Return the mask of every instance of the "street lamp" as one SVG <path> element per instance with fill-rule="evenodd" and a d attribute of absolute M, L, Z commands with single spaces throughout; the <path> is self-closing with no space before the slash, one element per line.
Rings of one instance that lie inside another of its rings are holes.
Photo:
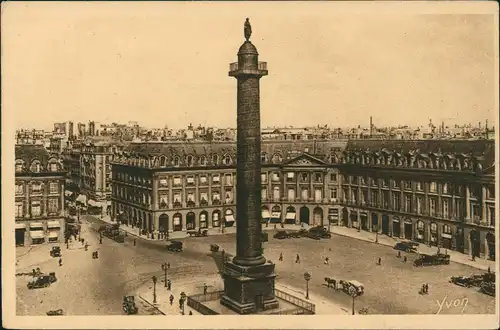
<path fill-rule="evenodd" d="M 170 263 L 164 262 L 161 266 L 164 271 L 164 287 L 167 287 L 167 276 L 168 270 L 170 267 Z"/>
<path fill-rule="evenodd" d="M 180 294 L 182 303 L 181 304 L 182 315 L 184 315 L 185 310 L 184 309 L 185 302 L 186 298 L 186 294 L 184 292 L 180 292 L 182 293 Z"/>
<path fill-rule="evenodd" d="M 311 274 L 309 272 L 305 272 L 304 274 L 304 278 L 306 282 L 306 299 L 309 299 L 309 289 L 308 284 L 311 278 Z"/>
<path fill-rule="evenodd" d="M 358 295 L 356 291 L 354 290 L 350 290 L 350 294 L 352 298 L 352 315 L 355 315 L 355 299 L 357 296 Z"/>
<path fill-rule="evenodd" d="M 156 276 L 152 276 L 153 286 L 153 303 L 155 304 L 157 303 L 156 296 L 156 284 L 157 280 Z"/>

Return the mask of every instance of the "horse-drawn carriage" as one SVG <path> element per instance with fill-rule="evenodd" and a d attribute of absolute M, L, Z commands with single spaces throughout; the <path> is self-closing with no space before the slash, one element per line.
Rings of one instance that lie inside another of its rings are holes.
<path fill-rule="evenodd" d="M 340 280 L 339 283 L 340 287 L 343 291 L 351 296 L 360 296 L 364 294 L 364 285 L 361 283 L 357 281 L 353 280 L 348 281 Z"/>
<path fill-rule="evenodd" d="M 204 237 L 208 236 L 208 230 L 202 230 L 204 231 L 198 230 L 191 230 L 186 233 L 191 237 Z"/>

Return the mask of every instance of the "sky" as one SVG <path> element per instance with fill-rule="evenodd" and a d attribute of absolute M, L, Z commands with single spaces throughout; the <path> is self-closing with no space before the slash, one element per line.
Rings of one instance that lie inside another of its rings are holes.
<path fill-rule="evenodd" d="M 16 127 L 50 128 L 53 122 L 95 120 L 103 123 L 136 121 L 147 127 L 186 127 L 189 123 L 232 128 L 236 125 L 236 80 L 228 75 L 229 63 L 237 61 L 237 50 L 244 40 L 243 22 L 249 16 L 253 32 L 251 40 L 259 51 L 259 60 L 268 62 L 269 75 L 261 79 L 261 126 L 289 126 L 328 125 L 332 127 L 367 126 L 371 115 L 376 126 L 410 125 L 426 125 L 431 117 L 435 124 L 474 123 L 486 120 L 494 124 L 498 110 L 498 49 L 497 16 L 479 11 L 455 12 L 443 9 L 440 14 L 412 10 L 410 6 L 379 7 L 369 2 L 352 5 L 318 2 L 313 4 L 253 3 L 2 3 L 2 115 L 9 113 Z"/>

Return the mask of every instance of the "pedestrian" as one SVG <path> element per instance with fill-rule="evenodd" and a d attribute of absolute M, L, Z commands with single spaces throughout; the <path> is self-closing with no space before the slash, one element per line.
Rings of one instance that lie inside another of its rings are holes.
<path fill-rule="evenodd" d="M 324 264 L 327 265 L 329 264 L 329 259 L 327 256 L 324 261 Z"/>
<path fill-rule="evenodd" d="M 407 256 L 404 256 L 403 260 L 405 264 L 407 261 Z"/>
<path fill-rule="evenodd" d="M 169 278 L 167 281 L 167 290 L 170 291 L 171 289 L 171 281 Z"/>
<path fill-rule="evenodd" d="M 378 263 L 376 264 L 381 265 L 381 259 L 379 256 L 378 261 Z"/>
<path fill-rule="evenodd" d="M 133 240 L 133 245 L 136 246 L 136 239 Z"/>
<path fill-rule="evenodd" d="M 85 241 L 84 237 L 83 239 L 82 237 L 82 245 L 84 245 Z"/>
<path fill-rule="evenodd" d="M 275 223 L 274 225 L 274 229 L 276 230 L 277 229 L 277 225 Z"/>
<path fill-rule="evenodd" d="M 62 259 L 60 256 L 59 261 L 59 266 L 62 266 Z"/>
<path fill-rule="evenodd" d="M 203 289 L 203 290 L 205 296 L 207 294 L 208 288 L 205 282 Z"/>
<path fill-rule="evenodd" d="M 487 271 L 489 273 L 491 273 L 491 269 L 489 265 Z"/>
<path fill-rule="evenodd" d="M 169 298 L 170 304 L 171 305 L 172 305 L 174 300 L 174 296 L 171 294 Z"/>
<path fill-rule="evenodd" d="M 192 311 L 190 309 L 189 314 L 189 315 L 193 315 Z"/>
<path fill-rule="evenodd" d="M 429 285 L 427 284 L 425 284 L 425 293 L 428 294 L 429 292 Z"/>
<path fill-rule="evenodd" d="M 397 258 L 401 258 L 401 251 L 398 251 Z"/>
<path fill-rule="evenodd" d="M 279 261 L 283 261 L 283 254 L 281 253 L 280 252 Z"/>
<path fill-rule="evenodd" d="M 438 254 L 440 254 L 440 247 L 438 247 L 437 255 Z"/>
<path fill-rule="evenodd" d="M 300 263 L 300 258 L 299 254 L 296 255 L 296 259 L 295 263 Z"/>
<path fill-rule="evenodd" d="M 102 237 L 100 237 L 99 242 L 101 245 L 102 243 Z"/>
<path fill-rule="evenodd" d="M 475 261 L 476 257 L 474 253 L 472 255 L 472 261 Z"/>

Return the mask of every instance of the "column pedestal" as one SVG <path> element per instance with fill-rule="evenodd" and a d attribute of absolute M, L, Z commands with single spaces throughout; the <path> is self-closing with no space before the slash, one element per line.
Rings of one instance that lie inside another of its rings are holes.
<path fill-rule="evenodd" d="M 252 314 L 264 310 L 279 308 L 279 303 L 274 294 L 274 287 L 276 275 L 274 271 L 276 265 L 269 263 L 249 267 L 237 265 L 230 261 L 225 264 L 222 273 L 225 291 L 220 300 L 221 304 L 240 314 Z"/>

